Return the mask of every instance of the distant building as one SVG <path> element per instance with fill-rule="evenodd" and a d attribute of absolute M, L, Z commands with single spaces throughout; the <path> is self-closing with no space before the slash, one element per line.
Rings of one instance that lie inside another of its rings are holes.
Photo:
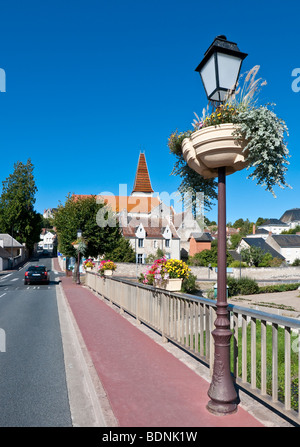
<path fill-rule="evenodd" d="M 286 259 L 285 258 L 280 252 L 280 251 L 275 248 L 268 243 L 267 242 L 264 238 L 247 237 L 243 238 L 242 238 L 238 246 L 237 251 L 240 255 L 242 249 L 250 249 L 248 248 L 254 247 L 262 249 L 265 253 L 269 253 L 274 258 L 278 258 L 282 260 Z"/>
<path fill-rule="evenodd" d="M 258 227 L 258 230 L 262 229 L 267 230 L 267 231 L 272 233 L 273 234 L 279 234 L 283 231 L 289 230 L 290 226 L 286 223 L 278 219 L 270 219 L 268 220 Z"/>
<path fill-rule="evenodd" d="M 48 251 L 46 252 L 52 253 L 55 251 L 57 244 L 57 237 L 55 233 L 48 231 L 45 229 L 43 229 L 41 234 L 40 237 L 40 241 L 38 244 L 38 250 Z"/>
<path fill-rule="evenodd" d="M 5 250 L 1 250 L 3 256 L 1 264 L 2 264 L 2 269 L 10 268 L 19 264 L 25 260 L 25 245 L 20 243 L 9 234 L 5 233 L 0 235 L 0 247 Z M 8 258 L 7 256 L 8 253 Z M 0 269 L 1 271 L 1 266 Z"/>
<path fill-rule="evenodd" d="M 47 208 L 49 209 L 45 209 L 43 213 L 43 217 L 48 219 L 49 218 L 53 218 L 54 216 L 54 214 L 57 210 L 57 208 Z"/>
<path fill-rule="evenodd" d="M 290 228 L 293 229 L 297 226 L 300 225 L 300 208 L 294 208 L 286 211 L 285 212 L 279 220 L 289 225 Z"/>
<path fill-rule="evenodd" d="M 265 242 L 275 250 L 280 253 L 281 256 L 284 257 L 287 263 L 292 264 L 296 259 L 300 259 L 300 235 L 294 234 L 286 234 L 282 235 L 270 235 Z"/>
<path fill-rule="evenodd" d="M 189 256 L 193 256 L 197 253 L 199 253 L 204 250 L 210 250 L 211 248 L 211 243 L 213 239 L 210 233 L 191 233 L 190 238 L 189 236 L 190 247 Z"/>

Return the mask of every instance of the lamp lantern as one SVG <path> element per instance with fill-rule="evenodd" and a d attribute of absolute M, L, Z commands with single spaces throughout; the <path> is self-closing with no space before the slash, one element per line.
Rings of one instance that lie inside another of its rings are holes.
<path fill-rule="evenodd" d="M 243 61 L 247 55 L 239 50 L 236 43 L 228 41 L 225 35 L 220 35 L 215 38 L 213 42 L 206 52 L 203 59 L 195 70 L 200 74 L 208 100 L 214 102 L 219 103 L 223 102 L 229 90 L 235 90 L 241 67 Z"/>

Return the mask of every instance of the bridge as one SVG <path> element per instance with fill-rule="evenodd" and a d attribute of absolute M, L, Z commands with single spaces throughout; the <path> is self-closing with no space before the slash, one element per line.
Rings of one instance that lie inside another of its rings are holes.
<path fill-rule="evenodd" d="M 211 332 L 214 327 L 216 301 L 201 297 L 167 291 L 115 276 L 104 279 L 92 272 L 86 272 L 84 285 L 76 285 L 69 276 L 62 278 L 62 290 L 69 307 L 80 330 L 83 341 L 97 374 L 97 385 L 101 390 L 102 426 L 111 427 L 231 427 L 298 426 L 300 421 L 298 400 L 299 396 L 299 337 L 300 321 L 295 318 L 290 318 L 233 305 L 228 305 L 232 332 L 231 366 L 240 402 L 237 413 L 223 417 L 212 415 L 206 408 L 214 355 L 214 345 Z"/>

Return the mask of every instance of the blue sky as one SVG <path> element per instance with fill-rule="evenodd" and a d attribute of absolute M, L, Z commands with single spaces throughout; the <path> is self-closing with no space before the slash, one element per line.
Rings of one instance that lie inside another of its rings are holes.
<path fill-rule="evenodd" d="M 299 150 L 300 133 L 299 118 L 300 94 L 292 90 L 292 71 L 300 66 L 299 20 L 300 6 L 295 0 L 241 2 L 237 0 L 206 2 L 191 0 L 114 0 L 9 1 L 0 0 L 0 66 L 6 72 L 6 93 L 0 93 L 0 144 L 1 150 L 0 181 L 5 180 L 13 170 L 13 163 L 31 158 L 38 190 L 35 209 L 39 212 L 65 202 L 68 193 L 85 194 L 96 194 L 107 191 L 118 195 L 119 184 L 127 184 L 129 195 L 132 189 L 140 149 L 145 152 L 153 188 L 158 193 L 173 193 L 180 184 L 180 179 L 170 175 L 175 159 L 169 152 L 167 145 L 168 136 L 176 129 L 183 131 L 190 128 L 195 112 L 200 114 L 207 101 L 199 75 L 194 71 L 214 37 L 220 34 L 237 43 L 241 51 L 248 53 L 241 71 L 246 72 L 255 65 L 260 65 L 259 75 L 268 81 L 260 96 L 260 103 L 274 102 L 278 116 L 285 120 L 289 129 L 288 146 L 291 156 L 287 181 L 294 189 L 276 190 L 277 199 L 247 178 L 246 170 L 227 177 L 227 221 L 233 222 L 240 217 L 255 220 L 259 217 L 280 218 L 286 209 L 300 207 Z M 212 220 L 217 220 L 217 204 L 206 216 Z"/>

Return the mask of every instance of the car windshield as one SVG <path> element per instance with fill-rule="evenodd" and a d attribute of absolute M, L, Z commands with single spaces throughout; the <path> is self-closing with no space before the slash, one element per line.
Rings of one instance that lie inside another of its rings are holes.
<path fill-rule="evenodd" d="M 28 271 L 32 271 L 43 272 L 47 269 L 43 266 L 30 266 L 28 269 Z"/>

